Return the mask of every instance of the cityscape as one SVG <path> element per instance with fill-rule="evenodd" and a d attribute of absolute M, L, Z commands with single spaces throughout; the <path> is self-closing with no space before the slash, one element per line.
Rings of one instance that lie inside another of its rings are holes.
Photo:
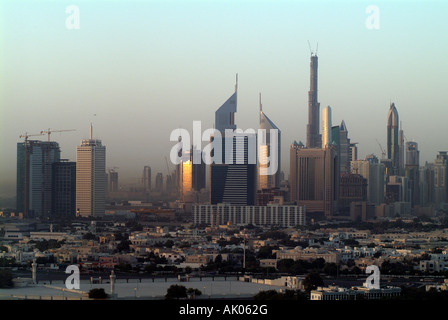
<path fill-rule="evenodd" d="M 104 108 L 92 108 L 84 112 L 83 121 L 66 122 L 69 113 L 49 111 L 47 121 L 34 120 L 8 124 L 8 97 L 2 99 L 2 128 L 12 124 L 17 135 L 14 141 L 3 139 L 0 196 L 0 300 L 180 300 L 192 303 L 200 301 L 254 301 L 263 303 L 274 300 L 348 300 L 355 304 L 362 300 L 400 301 L 448 299 L 448 152 L 446 123 L 448 95 L 440 90 L 438 98 L 421 105 L 416 88 L 410 87 L 399 94 L 371 92 L 375 117 L 360 105 L 349 111 L 341 106 L 340 95 L 332 102 L 329 83 L 340 84 L 337 78 L 328 79 L 335 67 L 328 43 L 305 40 L 297 47 L 304 51 L 287 66 L 288 73 L 300 73 L 307 83 L 286 83 L 286 90 L 296 87 L 292 95 L 302 95 L 284 110 L 269 96 L 275 94 L 262 86 L 258 92 L 248 85 L 244 71 L 226 72 L 227 84 L 206 92 L 207 106 L 192 114 L 189 107 L 172 107 L 173 121 L 167 118 L 168 107 L 144 106 L 150 110 L 151 124 L 130 126 L 132 137 L 120 123 L 126 119 L 110 115 L 103 120 Z M 378 5 L 362 5 L 363 28 L 370 32 L 382 32 L 378 12 L 387 12 L 388 6 L 382 2 Z M 78 5 L 64 6 L 67 32 L 84 32 L 82 9 L 85 1 Z M 133 141 L 139 135 L 159 138 L 154 146 Z M 179 314 L 207 311 L 187 305 L 182 305 Z M 424 115 L 431 113 L 433 103 L 442 106 L 430 116 L 434 123 L 423 122 Z M 152 123 L 169 121 L 172 125 L 160 131 Z M 407 120 L 417 111 L 422 120 L 420 124 Z M 443 4 L 431 1 L 431 10 L 448 8 Z M 7 2 L 2 9 L 13 12 L 19 8 Z M 430 68 L 413 60 L 415 70 Z M 174 99 L 177 90 L 174 85 L 166 100 Z M 109 126 L 124 136 L 107 134 Z M 351 83 L 341 78 L 344 85 L 356 87 L 356 79 Z M 353 91 L 345 100 L 359 99 Z M 302 119 L 300 123 L 289 124 L 292 118 Z M 247 98 L 249 92 L 254 95 L 249 105 Z M 415 77 L 430 77 L 416 72 Z M 434 137 L 429 147 L 427 136 Z M 140 156 L 146 150 L 152 156 Z M 257 306 L 257 312 L 269 312 Z M 446 63 L 438 68 L 441 75 Z"/>

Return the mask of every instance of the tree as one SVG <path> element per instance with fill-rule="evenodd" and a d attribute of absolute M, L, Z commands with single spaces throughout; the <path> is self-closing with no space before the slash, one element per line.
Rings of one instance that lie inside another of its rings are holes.
<path fill-rule="evenodd" d="M 319 286 L 323 286 L 323 281 L 319 273 L 315 272 L 310 272 L 312 273 L 307 274 L 303 281 L 303 284 L 305 291 L 310 292 L 310 291 L 315 289 Z"/>
<path fill-rule="evenodd" d="M 89 291 L 89 298 L 94 299 L 104 299 L 108 298 L 108 296 L 105 292 L 104 288 L 94 288 Z"/>
<path fill-rule="evenodd" d="M 187 294 L 194 297 L 202 295 L 202 293 L 199 289 L 195 288 L 188 288 L 187 290 Z"/>
<path fill-rule="evenodd" d="M 187 296 L 187 289 L 185 286 L 179 285 L 171 285 L 167 290 L 167 292 L 165 296 L 165 299 L 169 300 L 171 299 L 175 299 L 186 298 Z"/>
<path fill-rule="evenodd" d="M 12 276 L 13 278 L 11 271 L 9 270 L 0 270 L 0 288 L 9 288 L 13 287 Z"/>

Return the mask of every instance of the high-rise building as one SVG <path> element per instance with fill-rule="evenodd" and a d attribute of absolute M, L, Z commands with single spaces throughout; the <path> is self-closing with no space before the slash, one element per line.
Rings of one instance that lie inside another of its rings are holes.
<path fill-rule="evenodd" d="M 419 167 L 419 156 L 418 143 L 411 141 L 406 142 L 405 152 L 406 156 L 405 165 L 405 177 L 408 179 L 410 191 L 410 198 L 411 206 L 420 205 L 420 193 L 419 186 L 420 188 L 419 178 L 420 174 L 419 173 L 420 168 Z"/>
<path fill-rule="evenodd" d="M 52 216 L 63 218 L 75 217 L 76 213 L 76 162 L 65 161 L 61 160 L 62 161 L 53 163 L 53 172 L 52 203 Z"/>
<path fill-rule="evenodd" d="M 448 194 L 447 196 L 448 188 L 447 186 L 448 182 L 448 153 L 445 151 L 439 151 L 439 153 L 434 161 L 434 202 L 438 207 L 443 203 L 448 202 Z"/>
<path fill-rule="evenodd" d="M 349 157 L 348 157 L 350 162 L 358 160 L 358 151 L 357 142 L 353 143 L 350 143 L 349 148 Z"/>
<path fill-rule="evenodd" d="M 233 132 L 236 128 L 234 116 L 237 109 L 237 84 L 235 85 L 235 91 L 231 96 L 215 113 L 215 129 L 219 131 L 222 139 L 218 140 L 215 136 L 212 142 L 214 150 L 220 147 L 222 158 L 210 165 L 210 200 L 211 204 L 226 203 L 244 205 L 254 205 L 256 196 L 257 165 L 256 161 L 251 161 L 249 153 L 256 156 L 256 135 L 249 133 L 241 133 Z M 232 130 L 233 137 L 226 136 L 226 131 Z"/>
<path fill-rule="evenodd" d="M 259 155 L 260 159 L 258 167 L 258 189 L 260 190 L 280 187 L 281 157 L 281 132 L 277 126 L 272 122 L 262 109 L 261 94 L 260 95 L 260 120 L 259 129 L 265 130 L 265 136 L 258 136 L 260 146 Z M 277 164 L 277 168 L 275 174 L 264 174 L 260 170 L 267 172 L 269 166 L 274 166 L 273 161 L 268 161 L 274 157 L 273 152 L 276 152 L 275 156 L 275 160 Z M 271 130 L 276 130 L 277 134 L 277 149 L 275 150 L 272 143 Z"/>
<path fill-rule="evenodd" d="M 419 166 L 419 156 L 418 143 L 413 141 L 408 141 L 410 142 L 406 142 L 406 160 L 405 165 L 408 165 Z"/>
<path fill-rule="evenodd" d="M 307 137 L 306 146 L 309 148 L 320 148 L 322 143 L 319 127 L 320 129 L 320 104 L 318 101 L 318 58 L 316 54 L 311 54 L 310 61 L 310 89 L 308 93 L 308 114 Z"/>
<path fill-rule="evenodd" d="M 332 121 L 331 108 L 332 107 L 328 106 L 323 109 L 322 122 L 322 147 L 324 148 L 329 145 L 333 143 L 332 136 Z"/>
<path fill-rule="evenodd" d="M 400 157 L 399 152 L 399 119 L 397 110 L 394 103 L 391 103 L 387 119 L 387 159 L 391 160 L 392 164 L 392 168 L 393 172 L 389 172 L 388 175 L 393 175 L 398 174 Z"/>
<path fill-rule="evenodd" d="M 330 146 L 323 149 L 317 148 L 304 148 L 302 144 L 295 143 L 290 146 L 290 201 L 296 201 L 299 206 L 306 206 L 308 213 L 322 213 L 327 217 L 334 216 L 337 212 L 338 184 L 339 183 L 337 154 L 334 146 Z"/>
<path fill-rule="evenodd" d="M 434 202 L 434 190 L 435 186 L 434 173 L 434 163 L 425 163 L 425 165 L 419 168 L 419 179 L 418 177 L 419 185 L 419 195 L 420 205 L 426 207 L 432 205 Z"/>
<path fill-rule="evenodd" d="M 398 144 L 399 154 L 398 169 L 397 174 L 400 175 L 404 175 L 405 161 L 405 153 L 404 134 L 402 129 L 402 125 L 400 120 L 399 140 Z"/>
<path fill-rule="evenodd" d="M 163 179 L 163 174 L 159 172 L 159 173 L 156 174 L 155 187 L 155 191 L 160 192 L 160 193 L 163 192 L 163 184 L 164 186 Z"/>
<path fill-rule="evenodd" d="M 362 176 L 358 174 L 344 173 L 340 175 L 339 196 L 338 202 L 339 208 L 339 213 L 347 215 L 350 211 L 350 204 L 353 202 L 363 202 L 367 201 L 367 180 Z"/>
<path fill-rule="evenodd" d="M 351 159 L 351 154 L 350 147 L 351 145 L 350 140 L 348 137 L 348 131 L 345 123 L 343 119 L 339 127 L 338 125 L 339 131 L 339 138 L 338 142 L 339 150 L 339 166 L 340 174 L 345 174 L 350 173 L 350 161 L 355 160 L 357 159 Z"/>
<path fill-rule="evenodd" d="M 142 181 L 144 192 L 150 192 L 151 190 L 151 167 L 149 166 L 144 166 L 143 173 Z"/>
<path fill-rule="evenodd" d="M 114 170 L 110 170 L 109 172 L 108 179 L 108 191 L 111 192 L 117 192 L 118 190 L 118 172 Z"/>
<path fill-rule="evenodd" d="M 90 135 L 90 139 L 83 139 L 80 146 L 77 147 L 76 154 L 77 159 L 76 172 L 76 201 L 77 215 L 85 217 L 90 216 L 101 216 L 105 214 L 105 203 L 107 187 L 106 166 L 106 147 L 102 145 L 101 140 L 93 139 L 93 130 L 91 125 Z"/>
<path fill-rule="evenodd" d="M 17 144 L 17 180 L 16 191 L 17 211 L 23 213 L 25 217 L 37 217 L 41 218 L 50 217 L 52 210 L 52 164 L 60 161 L 60 148 L 57 142 L 48 142 L 33 140 L 26 140 L 25 142 Z"/>
<path fill-rule="evenodd" d="M 373 155 L 368 155 L 365 160 L 357 160 L 351 162 L 351 174 L 358 174 L 364 177 L 367 181 L 367 200 L 371 203 L 376 205 L 380 204 L 384 202 L 385 186 L 385 168 L 383 164 L 379 162 L 377 158 Z"/>

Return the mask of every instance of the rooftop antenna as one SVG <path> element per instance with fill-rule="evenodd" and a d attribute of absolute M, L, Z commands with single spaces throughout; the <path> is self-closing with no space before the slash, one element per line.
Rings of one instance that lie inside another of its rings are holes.
<path fill-rule="evenodd" d="M 309 41 L 308 39 L 308 44 L 311 56 L 315 55 L 314 56 L 318 55 L 317 54 L 318 48 L 318 42 L 316 46 L 316 51 L 314 52 L 312 51 L 311 46 Z"/>
<path fill-rule="evenodd" d="M 260 124 L 261 122 L 261 118 L 262 108 L 261 95 L 261 91 L 259 94 L 259 103 L 260 117 Z"/>
<path fill-rule="evenodd" d="M 237 92 L 238 84 L 238 73 L 236 73 L 236 81 L 235 88 L 235 92 Z"/>
<path fill-rule="evenodd" d="M 91 122 L 90 127 L 90 140 L 94 139 L 93 138 L 93 126 Z"/>

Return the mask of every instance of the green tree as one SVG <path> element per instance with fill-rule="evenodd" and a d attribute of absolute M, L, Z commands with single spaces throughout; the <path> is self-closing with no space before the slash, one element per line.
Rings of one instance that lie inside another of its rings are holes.
<path fill-rule="evenodd" d="M 319 273 L 315 272 L 310 272 L 312 273 L 307 274 L 303 281 L 303 285 L 306 292 L 310 292 L 310 291 L 315 289 L 319 286 L 323 286 L 323 281 Z"/>
<path fill-rule="evenodd" d="M 94 288 L 90 290 L 88 294 L 90 299 L 104 299 L 108 298 L 108 296 L 105 291 L 104 288 Z"/>
<path fill-rule="evenodd" d="M 12 280 L 13 276 L 10 270 L 0 270 L 0 288 L 9 288 L 13 287 L 13 283 Z"/>
<path fill-rule="evenodd" d="M 165 296 L 165 299 L 169 300 L 171 299 L 175 299 L 186 298 L 187 296 L 187 289 L 185 286 L 179 285 L 171 285 L 167 290 L 167 292 Z"/>

